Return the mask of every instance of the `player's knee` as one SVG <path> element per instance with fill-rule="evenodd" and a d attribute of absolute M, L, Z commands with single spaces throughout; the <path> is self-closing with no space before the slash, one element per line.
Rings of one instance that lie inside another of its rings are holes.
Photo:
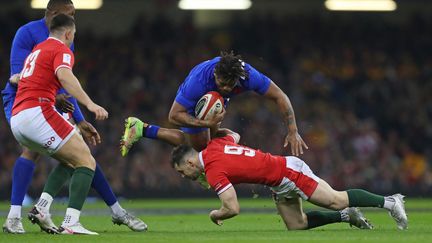
<path fill-rule="evenodd" d="M 36 152 L 34 152 L 24 147 L 23 150 L 22 154 L 19 156 L 21 157 L 31 161 L 36 162 L 39 160 L 40 156 L 40 154 Z"/>

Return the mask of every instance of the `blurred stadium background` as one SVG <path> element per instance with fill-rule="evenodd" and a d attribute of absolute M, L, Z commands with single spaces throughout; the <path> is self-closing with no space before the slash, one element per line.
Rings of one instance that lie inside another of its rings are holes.
<path fill-rule="evenodd" d="M 310 148 L 302 157 L 318 175 L 339 189 L 361 187 L 377 193 L 393 193 L 399 191 L 410 196 L 432 197 L 432 0 L 398 0 L 396 11 L 362 12 L 329 11 L 324 4 L 325 0 L 253 0 L 250 9 L 233 11 L 181 10 L 176 0 L 103 0 L 101 8 L 93 10 L 77 10 L 76 63 L 75 72 L 86 89 L 97 103 L 109 108 L 110 120 L 95 123 L 87 113 L 87 119 L 96 126 L 103 138 L 103 144 L 93 148 L 94 155 L 103 168 L 116 193 L 127 198 L 198 197 L 214 196 L 214 192 L 202 190 L 197 184 L 183 179 L 170 167 L 169 158 L 171 147 L 157 141 L 144 140 L 135 146 L 127 158 L 121 158 L 118 147 L 125 117 L 135 115 L 148 122 L 168 126 L 167 115 L 178 87 L 193 66 L 204 60 L 217 56 L 221 50 L 233 50 L 243 56 L 245 60 L 270 77 L 288 94 L 294 107 L 300 132 Z M 244 144 L 274 153 L 288 154 L 282 147 L 285 130 L 274 104 L 252 94 L 244 94 L 231 101 L 223 126 L 240 132 Z M 17 28 L 31 20 L 43 18 L 44 10 L 30 8 L 30 1 L 0 1 L 0 77 L 3 87 L 9 76 L 9 58 L 11 42 Z M 2 112 L 0 116 L 0 200 L 9 200 L 13 164 L 20 152 Z M 57 162 L 44 157 L 38 165 L 29 194 L 34 197 L 40 194 L 47 175 Z M 239 193 L 244 197 L 269 196 L 269 192 L 258 186 L 243 186 Z"/>

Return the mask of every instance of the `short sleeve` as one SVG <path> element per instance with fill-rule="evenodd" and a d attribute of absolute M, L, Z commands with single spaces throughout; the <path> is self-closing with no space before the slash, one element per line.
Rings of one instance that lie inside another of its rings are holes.
<path fill-rule="evenodd" d="M 64 67 L 62 68 L 67 68 L 72 69 L 72 68 L 74 64 L 74 56 L 70 49 L 64 48 L 60 49 L 55 55 L 53 65 L 53 71 L 54 69 L 56 74 L 58 70 L 58 69 Z"/>
<path fill-rule="evenodd" d="M 197 77 L 191 76 L 193 77 L 188 77 L 181 85 L 178 90 L 176 96 L 175 101 L 185 107 L 188 111 L 190 113 L 194 111 L 197 101 L 206 93 L 205 89 L 199 80 L 197 80 Z"/>
<path fill-rule="evenodd" d="M 246 63 L 245 68 L 248 73 L 248 82 L 246 82 L 246 87 L 248 90 L 252 90 L 258 93 L 259 94 L 264 95 L 267 91 L 270 86 L 271 82 L 271 80 L 266 76 L 258 71 L 250 65 Z"/>
<path fill-rule="evenodd" d="M 220 170 L 216 170 L 216 168 L 207 171 L 206 174 L 207 180 L 211 187 L 215 190 L 218 195 L 222 193 L 231 187 L 233 186 L 226 176 L 226 174 Z"/>

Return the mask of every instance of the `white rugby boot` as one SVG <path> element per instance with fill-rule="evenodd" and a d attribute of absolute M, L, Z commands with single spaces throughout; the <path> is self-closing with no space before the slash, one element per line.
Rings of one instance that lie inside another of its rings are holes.
<path fill-rule="evenodd" d="M 405 209 L 404 201 L 403 198 L 406 197 L 400 194 L 395 194 L 391 196 L 389 196 L 389 198 L 393 198 L 395 202 L 394 206 L 389 211 L 390 216 L 396 221 L 398 229 L 403 230 L 407 229 L 408 227 L 408 220 L 407 215 Z"/>
<path fill-rule="evenodd" d="M 127 212 L 123 215 L 124 216 L 112 215 L 112 221 L 114 224 L 121 225 L 125 225 L 131 229 L 133 231 L 142 232 L 140 231 L 145 231 L 149 228 L 148 227 L 142 220 L 131 214 Z"/>
<path fill-rule="evenodd" d="M 24 234 L 25 232 L 25 231 L 22 224 L 21 218 L 7 218 L 5 223 L 3 225 L 3 232 L 7 233 L 18 234 Z"/>
<path fill-rule="evenodd" d="M 373 229 L 373 225 L 366 219 L 362 213 L 359 208 L 355 207 L 348 207 L 350 208 L 346 208 L 340 212 L 345 213 L 349 216 L 349 223 L 351 227 L 354 226 L 360 229 Z"/>
<path fill-rule="evenodd" d="M 51 218 L 51 215 L 47 212 L 43 212 L 38 206 L 34 206 L 28 214 L 28 219 L 34 224 L 38 224 L 41 229 L 49 234 L 58 234 L 58 228 L 53 222 Z"/>
<path fill-rule="evenodd" d="M 78 222 L 72 225 L 64 225 L 60 226 L 59 231 L 60 234 L 66 234 L 70 235 L 73 234 L 92 235 L 100 235 L 96 232 L 95 232 L 88 230 L 81 225 L 82 224 Z"/>

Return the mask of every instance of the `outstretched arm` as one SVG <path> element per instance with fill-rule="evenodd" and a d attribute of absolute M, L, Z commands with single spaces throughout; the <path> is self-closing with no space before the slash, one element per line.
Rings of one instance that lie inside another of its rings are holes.
<path fill-rule="evenodd" d="M 222 225 L 223 224 L 222 220 L 226 219 L 231 218 L 239 214 L 240 210 L 239 204 L 237 198 L 235 189 L 231 186 L 230 188 L 220 194 L 219 195 L 222 205 L 220 209 L 211 211 L 209 215 L 210 219 L 216 224 L 218 225 Z"/>
<path fill-rule="evenodd" d="M 264 95 L 268 98 L 274 101 L 278 106 L 288 130 L 288 133 L 285 139 L 284 147 L 287 147 L 289 143 L 291 146 L 291 153 L 297 156 L 303 153 L 303 147 L 308 149 L 308 147 L 303 140 L 299 134 L 296 122 L 294 111 L 290 101 L 287 95 L 272 81 L 267 91 Z"/>

